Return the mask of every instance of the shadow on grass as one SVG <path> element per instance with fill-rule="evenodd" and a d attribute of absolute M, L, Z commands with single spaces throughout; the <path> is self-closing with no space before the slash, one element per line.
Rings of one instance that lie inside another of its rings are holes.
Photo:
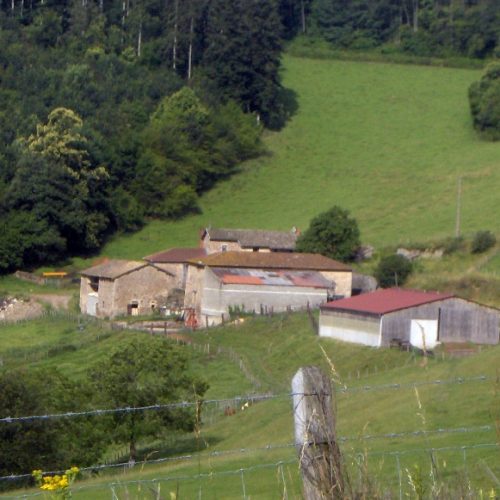
<path fill-rule="evenodd" d="M 167 441 L 155 443 L 141 448 L 137 453 L 136 461 L 143 461 L 154 460 L 173 457 L 193 454 L 199 452 L 207 451 L 215 446 L 221 439 L 212 436 L 208 437 L 203 436 L 199 438 L 193 435 L 181 436 Z M 127 462 L 129 454 L 117 457 L 117 462 Z"/>

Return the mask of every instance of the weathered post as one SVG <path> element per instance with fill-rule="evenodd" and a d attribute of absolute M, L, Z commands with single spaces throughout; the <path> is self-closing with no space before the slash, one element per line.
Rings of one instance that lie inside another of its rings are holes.
<path fill-rule="evenodd" d="M 342 473 L 341 454 L 336 440 L 332 401 L 332 387 L 329 379 L 321 371 L 317 366 L 301 367 L 292 379 L 292 385 L 295 431 L 295 444 L 299 458 L 300 466 L 303 481 L 304 499 L 312 500 L 340 499 L 344 497 L 344 483 Z"/>

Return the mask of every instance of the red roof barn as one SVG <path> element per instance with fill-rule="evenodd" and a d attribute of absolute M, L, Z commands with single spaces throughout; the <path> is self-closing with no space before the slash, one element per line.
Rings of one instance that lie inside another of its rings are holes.
<path fill-rule="evenodd" d="M 469 342 L 495 344 L 499 342 L 499 328 L 500 312 L 496 309 L 482 305 L 445 293 L 408 290 L 395 288 L 391 289 L 380 289 L 373 292 L 327 303 L 321 307 L 320 324 L 320 335 L 346 341 L 377 347 L 389 345 L 392 341 L 409 342 L 420 348 L 431 348 L 439 342 Z"/>

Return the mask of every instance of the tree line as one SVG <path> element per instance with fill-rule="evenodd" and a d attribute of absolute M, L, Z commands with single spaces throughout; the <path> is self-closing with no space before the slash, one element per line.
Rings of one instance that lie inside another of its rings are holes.
<path fill-rule="evenodd" d="M 105 0 L 4 0 L 0 5 L 0 273 L 59 260 L 69 255 L 95 253 L 115 231 L 135 231 L 147 217 L 176 218 L 198 210 L 198 196 L 216 182 L 234 172 L 238 163 L 262 153 L 260 137 L 263 127 L 280 128 L 287 118 L 286 94 L 279 75 L 283 37 L 294 28 L 285 29 L 282 20 L 297 11 L 292 0 L 188 0 Z"/>
<path fill-rule="evenodd" d="M 500 55 L 500 4 L 495 0 L 313 0 L 307 4 L 308 32 L 321 36 L 338 48 L 369 49 L 381 47 L 386 51 L 399 51 L 419 56 L 453 57 L 458 56 L 481 58 Z"/>

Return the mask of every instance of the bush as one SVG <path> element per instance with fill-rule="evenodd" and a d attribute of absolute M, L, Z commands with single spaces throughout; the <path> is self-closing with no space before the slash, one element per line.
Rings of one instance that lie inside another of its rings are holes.
<path fill-rule="evenodd" d="M 394 286 L 400 286 L 404 284 L 414 268 L 411 261 L 400 255 L 394 254 L 381 259 L 375 271 L 375 276 L 379 284 L 383 288 L 388 288 Z"/>
<path fill-rule="evenodd" d="M 329 210 L 320 214 L 311 220 L 309 228 L 298 238 L 295 251 L 302 252 L 318 253 L 331 258 L 346 261 L 353 259 L 357 250 L 360 247 L 359 230 L 356 220 L 350 217 L 348 211 L 336 206 Z"/>
<path fill-rule="evenodd" d="M 489 231 L 480 231 L 475 234 L 471 246 L 471 253 L 480 253 L 484 252 L 496 244 L 496 238 L 494 234 Z"/>
<path fill-rule="evenodd" d="M 474 127 L 486 138 L 492 140 L 500 140 L 500 63 L 492 63 L 487 68 L 485 73 L 479 82 L 474 82 L 469 89 L 469 101 Z"/>
<path fill-rule="evenodd" d="M 463 237 L 459 236 L 457 237 L 452 237 L 448 238 L 443 241 L 443 250 L 445 255 L 450 255 L 457 252 L 465 249 L 465 242 Z"/>

